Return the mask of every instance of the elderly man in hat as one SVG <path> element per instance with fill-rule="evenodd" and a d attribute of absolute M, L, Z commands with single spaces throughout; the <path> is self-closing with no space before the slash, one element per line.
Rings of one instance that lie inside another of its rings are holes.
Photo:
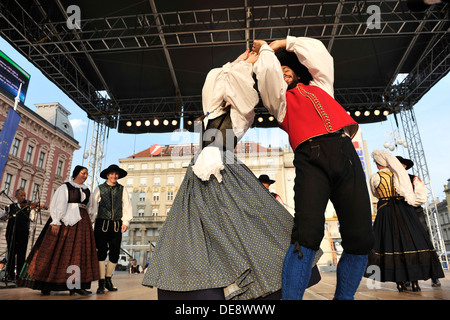
<path fill-rule="evenodd" d="M 260 175 L 258 179 L 268 190 L 270 190 L 270 185 L 276 182 L 275 181 L 275 180 L 270 179 L 268 175 L 264 174 L 262 175 Z M 269 191 L 279 202 L 284 205 L 284 203 L 281 198 L 277 193 Z"/>
<path fill-rule="evenodd" d="M 427 225 L 423 207 L 421 206 L 426 203 L 428 196 L 428 192 L 425 184 L 419 177 L 412 174 L 408 174 L 411 181 L 414 193 L 416 197 L 416 200 L 413 206 L 420 221 L 425 230 L 429 230 Z M 414 166 L 414 162 L 410 159 L 406 159 L 400 156 L 396 156 L 396 157 L 407 171 Z M 441 285 L 439 279 L 433 277 L 432 282 L 432 287 L 440 287 Z"/>
<path fill-rule="evenodd" d="M 295 214 L 291 243 L 285 258 L 283 270 L 283 286 L 282 291 L 284 300 L 302 299 L 311 271 L 311 266 L 315 252 L 319 249 L 324 234 L 325 210 L 329 199 L 333 203 L 339 220 L 342 243 L 344 250 L 337 268 L 337 281 L 334 299 L 353 299 L 365 270 L 368 255 L 374 243 L 372 225 L 370 199 L 362 166 L 351 140 L 358 130 L 358 125 L 335 99 L 333 86 L 334 78 L 333 59 L 321 41 L 311 38 L 290 36 L 285 39 L 272 42 L 269 46 L 265 41 L 256 40 L 253 45 L 253 49 L 259 56 L 254 68 L 262 100 L 266 108 L 277 120 L 281 128 L 288 133 L 290 144 L 295 154 L 294 163 L 296 170 L 296 175 L 294 188 Z"/>
<path fill-rule="evenodd" d="M 101 172 L 100 177 L 107 180 L 105 183 L 101 184 L 95 189 L 91 198 L 90 209 L 91 214 L 96 217 L 94 231 L 96 245 L 100 271 L 99 286 L 97 292 L 99 294 L 105 293 L 105 287 L 110 291 L 117 291 L 117 288 L 112 284 L 111 277 L 119 259 L 122 234 L 127 230 L 132 217 L 132 208 L 128 192 L 117 180 L 126 176 L 127 172 L 118 166 L 113 164 Z M 109 254 L 109 260 L 106 264 L 106 259 Z"/>

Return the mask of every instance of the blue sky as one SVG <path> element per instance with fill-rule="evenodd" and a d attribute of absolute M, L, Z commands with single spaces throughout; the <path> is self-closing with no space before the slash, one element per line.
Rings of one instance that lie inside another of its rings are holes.
<path fill-rule="evenodd" d="M 450 140 L 447 136 L 450 120 L 450 103 L 448 97 L 448 92 L 450 88 L 450 73 L 437 84 L 413 107 L 417 121 L 435 196 L 441 200 L 445 199 L 444 186 L 450 178 L 450 167 L 449 163 L 450 151 Z M 74 130 L 75 139 L 79 142 L 81 148 L 74 153 L 74 165 L 83 163 L 87 166 L 87 160 L 83 159 L 83 153 L 89 149 L 90 139 L 93 123 L 89 121 L 85 112 L 79 107 L 38 70 L 25 58 L 19 54 L 5 41 L 0 36 L 0 49 L 14 61 L 31 75 L 31 81 L 29 86 L 25 103 L 31 110 L 36 110 L 34 105 L 41 103 L 60 102 L 71 114 L 69 118 Z M 116 129 L 111 129 L 105 149 L 105 157 L 102 164 L 102 169 L 113 163 L 118 163 L 118 159 L 126 158 L 155 144 L 175 144 L 187 142 L 191 142 L 191 136 L 182 136 L 171 134 L 143 134 L 139 135 L 119 134 Z M 377 149 L 381 149 L 391 133 L 397 129 L 393 116 L 388 116 L 388 120 L 378 123 L 361 125 L 362 138 L 367 141 L 369 153 Z M 287 135 L 279 129 L 262 129 L 260 130 L 249 130 L 243 140 L 260 142 L 264 145 L 281 146 L 288 145 Z M 393 154 L 408 157 L 408 151 L 401 147 Z M 376 170 L 372 165 L 372 171 Z"/>

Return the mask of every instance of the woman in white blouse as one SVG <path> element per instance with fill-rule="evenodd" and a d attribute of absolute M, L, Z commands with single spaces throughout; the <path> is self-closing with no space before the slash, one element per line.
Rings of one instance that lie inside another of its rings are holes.
<path fill-rule="evenodd" d="M 72 180 L 64 183 L 55 191 L 50 204 L 50 218 L 41 233 L 32 250 L 20 275 L 18 285 L 41 291 L 43 295 L 48 295 L 52 291 L 64 291 L 69 290 L 70 294 L 88 295 L 91 282 L 99 279 L 99 273 L 97 256 L 91 218 L 87 210 L 87 206 L 90 198 L 90 191 L 84 183 L 88 175 L 87 167 L 76 166 L 72 175 Z"/>

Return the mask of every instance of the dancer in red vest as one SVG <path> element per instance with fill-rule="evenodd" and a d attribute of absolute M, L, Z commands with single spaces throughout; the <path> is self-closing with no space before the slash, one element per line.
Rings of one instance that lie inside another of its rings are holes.
<path fill-rule="evenodd" d="M 364 172 L 359 158 L 351 141 L 358 129 L 358 125 L 335 99 L 333 86 L 334 78 L 333 59 L 321 41 L 310 38 L 289 36 L 287 39 L 274 41 L 269 45 L 264 41 L 258 40 L 254 41 L 253 50 L 260 55 L 254 66 L 262 101 L 270 113 L 275 116 L 281 128 L 288 133 L 290 144 L 295 153 L 294 163 L 296 170 L 295 187 L 295 220 L 290 247 L 286 255 L 283 268 L 282 293 L 284 300 L 302 299 L 311 271 L 311 263 L 324 235 L 325 211 L 329 199 L 333 204 L 340 222 L 340 230 L 344 251 L 338 263 L 335 299 L 353 299 L 365 270 L 368 254 L 373 245 L 373 236 L 370 201 Z"/>

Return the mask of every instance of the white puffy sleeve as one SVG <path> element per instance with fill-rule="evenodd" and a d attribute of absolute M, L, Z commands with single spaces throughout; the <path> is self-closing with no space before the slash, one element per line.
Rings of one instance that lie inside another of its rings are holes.
<path fill-rule="evenodd" d="M 258 88 L 263 104 L 268 110 L 277 120 L 280 124 L 282 122 L 286 114 L 286 92 L 288 87 L 284 79 L 280 63 L 273 50 L 269 45 L 265 44 L 260 49 L 258 59 L 253 66 L 253 70 L 256 76 L 258 84 Z"/>
<path fill-rule="evenodd" d="M 91 193 L 88 205 L 88 210 L 91 220 L 91 222 L 94 222 L 98 214 L 98 205 L 101 199 L 100 196 L 100 191 L 99 187 L 96 187 L 94 191 Z"/>
<path fill-rule="evenodd" d="M 133 217 L 132 211 L 132 207 L 130 199 L 129 194 L 125 187 L 123 188 L 122 201 L 122 221 L 124 225 L 129 226 L 129 224 Z"/>
<path fill-rule="evenodd" d="M 206 128 L 208 119 L 213 119 L 225 113 L 225 109 L 230 105 L 230 116 L 232 123 L 232 129 L 238 140 L 242 138 L 245 133 L 252 124 L 255 116 L 254 109 L 259 100 L 258 94 L 254 88 L 254 81 L 252 77 L 253 69 L 251 64 L 243 60 L 236 60 L 235 62 L 226 64 L 221 68 L 216 68 L 210 71 L 207 76 L 202 91 L 202 95 L 203 111 L 206 116 L 204 120 L 204 127 Z M 223 181 L 220 171 L 224 169 L 221 150 L 216 146 L 206 146 L 197 157 L 195 163 L 192 168 L 194 173 L 198 177 L 204 181 L 208 181 L 212 175 L 216 177 L 219 182 Z"/>
<path fill-rule="evenodd" d="M 61 225 L 61 221 L 65 215 L 67 211 L 68 205 L 68 189 L 66 184 L 62 184 L 55 192 L 51 200 L 50 205 L 50 215 L 52 219 L 51 225 Z"/>
<path fill-rule="evenodd" d="M 415 207 L 425 204 L 428 198 L 428 192 L 425 184 L 419 177 L 415 176 L 413 180 L 414 192 L 416 196 L 416 200 L 414 204 Z"/>
<path fill-rule="evenodd" d="M 333 58 L 330 54 L 327 49 L 321 41 L 313 38 L 305 37 L 298 37 L 288 36 L 286 39 L 286 50 L 295 53 L 299 60 L 308 70 L 313 78 L 309 85 L 314 85 L 319 87 L 325 91 L 333 97 L 334 97 L 334 63 Z"/>

